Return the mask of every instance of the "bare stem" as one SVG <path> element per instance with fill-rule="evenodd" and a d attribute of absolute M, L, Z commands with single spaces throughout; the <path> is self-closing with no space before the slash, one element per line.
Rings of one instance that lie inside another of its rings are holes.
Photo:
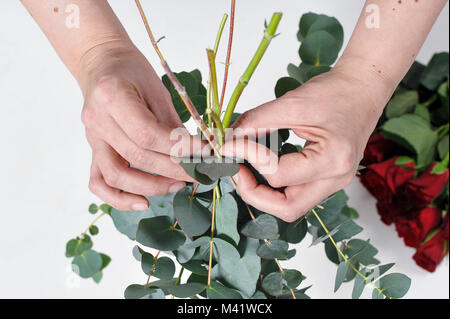
<path fill-rule="evenodd" d="M 215 218 L 216 206 L 217 202 L 216 200 L 218 197 L 218 186 L 216 186 L 213 191 L 212 215 L 211 220 L 211 235 L 210 239 L 209 256 L 209 257 L 208 278 L 207 283 L 210 288 L 211 284 L 211 273 L 212 269 L 213 249 L 213 244 L 215 225 Z"/>
<path fill-rule="evenodd" d="M 230 63 L 232 46 L 234 29 L 235 12 L 236 0 L 231 0 L 230 20 L 229 35 L 227 53 L 224 75 L 223 84 L 221 95 L 220 103 L 219 107 L 221 113 L 222 110 L 222 106 L 223 106 L 226 89 L 228 77 Z"/>
<path fill-rule="evenodd" d="M 269 24 L 266 29 L 263 37 L 257 50 L 244 73 L 241 77 L 231 97 L 226 110 L 223 121 L 224 128 L 228 128 L 231 122 L 233 112 L 242 93 L 245 88 L 250 80 L 253 74 L 261 60 L 269 45 L 271 41 L 274 36 L 282 16 L 282 13 L 274 13 Z"/>
<path fill-rule="evenodd" d="M 137 6 L 144 23 L 152 44 L 160 59 L 162 65 L 169 79 L 178 93 L 192 117 L 194 121 L 199 128 L 215 152 L 216 156 L 221 157 L 218 151 L 220 147 L 216 142 L 210 131 L 198 113 L 195 107 L 185 89 L 181 84 L 172 71 L 163 56 L 159 49 L 158 44 L 152 32 L 140 2 L 140 0 L 134 0 Z"/>

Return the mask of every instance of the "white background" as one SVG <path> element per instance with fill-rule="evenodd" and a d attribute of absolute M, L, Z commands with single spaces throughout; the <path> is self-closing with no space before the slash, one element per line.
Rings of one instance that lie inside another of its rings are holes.
<path fill-rule="evenodd" d="M 76 84 L 34 22 L 17 0 L 3 0 L 0 6 L 0 106 L 0 298 L 122 298 L 125 287 L 131 283 L 144 283 L 146 278 L 130 254 L 133 243 L 114 229 L 109 217 L 99 223 L 101 233 L 95 240 L 94 248 L 111 256 L 113 260 L 106 270 L 101 285 L 96 285 L 90 280 L 78 280 L 71 274 L 69 260 L 63 255 L 66 241 L 83 231 L 92 218 L 87 212 L 87 206 L 96 199 L 87 189 L 90 161 L 90 149 L 86 143 L 80 117 L 82 98 Z M 253 53 L 262 35 L 264 19 L 269 18 L 274 11 L 285 12 L 280 28 L 281 35 L 274 40 L 241 100 L 237 110 L 242 111 L 274 98 L 273 89 L 278 78 L 286 75 L 286 65 L 291 62 L 298 63 L 296 32 L 299 19 L 302 14 L 311 11 L 336 16 L 343 25 L 347 42 L 364 2 L 345 0 L 299 1 L 239 0 L 237 8 L 236 34 L 229 84 L 234 85 Z M 217 27 L 223 13 L 228 10 L 229 0 L 156 1 L 144 0 L 143 2 L 157 37 L 165 35 L 161 48 L 175 71 L 199 68 L 206 74 L 205 48 L 213 44 Z M 393 227 L 387 227 L 381 223 L 376 212 L 374 199 L 355 181 L 348 189 L 351 204 L 361 213 L 360 224 L 366 229 L 359 237 L 363 239 L 371 238 L 372 242 L 380 251 L 378 257 L 383 263 L 396 262 L 395 270 L 409 275 L 414 280 L 408 298 L 449 298 L 449 271 L 448 260 L 444 261 L 435 273 L 431 274 L 416 266 L 412 258 L 414 250 L 406 247 L 397 236 Z M 336 266 L 326 259 L 322 245 L 310 248 L 308 238 L 300 246 L 296 257 L 286 266 L 299 269 L 308 277 L 305 284 L 314 284 L 309 293 L 314 298 L 350 298 L 352 285 L 344 285 L 338 293 L 332 293 Z M 132 38 L 161 75 L 160 69 L 132 0 L 110 0 L 111 4 Z M 441 15 L 418 57 L 421 62 L 427 62 L 435 51 L 449 51 L 448 5 Z M 217 60 L 224 61 L 223 53 Z"/>

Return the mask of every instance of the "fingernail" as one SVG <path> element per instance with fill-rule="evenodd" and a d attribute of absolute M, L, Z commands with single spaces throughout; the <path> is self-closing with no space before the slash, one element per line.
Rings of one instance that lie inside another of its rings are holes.
<path fill-rule="evenodd" d="M 237 183 L 239 183 L 239 174 L 235 174 L 233 177 L 233 180 Z"/>
<path fill-rule="evenodd" d="M 143 203 L 137 203 L 132 205 L 132 210 L 137 211 L 144 211 L 148 209 L 148 205 Z"/>
<path fill-rule="evenodd" d="M 169 192 L 172 193 L 173 193 L 177 192 L 185 187 L 185 183 L 181 182 L 179 182 L 172 184 L 169 188 Z"/>

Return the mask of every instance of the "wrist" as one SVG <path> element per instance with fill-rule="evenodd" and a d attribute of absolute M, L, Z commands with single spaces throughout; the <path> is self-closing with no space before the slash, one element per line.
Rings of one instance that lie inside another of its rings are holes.
<path fill-rule="evenodd" d="M 383 72 L 380 67 L 372 64 L 365 59 L 360 57 L 350 57 L 343 55 L 333 69 L 333 72 L 339 74 L 343 77 L 348 79 L 357 90 L 368 98 L 373 108 L 381 114 L 384 108 L 389 101 L 398 84 L 396 80 L 391 77 L 387 72 Z"/>
<path fill-rule="evenodd" d="M 112 64 L 119 60 L 123 56 L 135 54 L 139 51 L 129 39 L 113 39 L 90 47 L 81 57 L 79 61 L 78 67 L 74 75 L 84 95 L 91 83 L 99 80 L 103 76 L 107 75 L 108 70 Z"/>

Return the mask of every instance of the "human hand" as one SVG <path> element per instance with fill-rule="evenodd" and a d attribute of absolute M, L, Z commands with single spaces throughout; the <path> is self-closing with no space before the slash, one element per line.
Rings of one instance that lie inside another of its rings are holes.
<path fill-rule="evenodd" d="M 298 136 L 308 141 L 301 152 L 278 156 L 261 145 L 249 139 L 239 139 L 233 142 L 227 142 L 222 149 L 222 155 L 243 158 L 252 164 L 254 168 L 261 172 L 273 188 L 258 183 L 248 168 L 243 165 L 235 178 L 238 189 L 244 201 L 258 209 L 276 216 L 288 222 L 295 221 L 328 196 L 350 184 L 356 172 L 366 144 L 374 128 L 386 102 L 384 97 L 390 88 L 381 77 L 373 72 L 367 78 L 367 82 L 348 74 L 345 69 L 336 67 L 333 71 L 317 76 L 297 89 L 289 92 L 280 98 L 244 113 L 232 127 L 243 129 L 241 136 L 254 134 L 256 128 L 280 129 L 289 128 Z M 263 172 L 266 164 L 272 162 L 278 163 L 275 171 L 269 174 Z M 270 154 L 272 160 L 268 160 L 265 154 Z"/>
<path fill-rule="evenodd" d="M 172 147 L 177 141 L 170 140 L 170 134 L 173 128 L 183 127 L 181 122 L 172 104 L 170 95 L 145 57 L 135 48 L 107 44 L 93 49 L 83 58 L 81 72 L 78 78 L 85 98 L 85 102 L 82 113 L 82 120 L 86 129 L 86 135 L 93 153 L 89 189 L 107 203 L 120 210 L 144 210 L 148 208 L 148 202 L 144 196 L 157 196 L 178 191 L 185 186 L 185 181 L 193 181 L 177 163 L 171 160 L 169 155 Z M 146 172 L 157 173 L 157 176 Z M 135 168 L 130 167 L 130 162 Z"/>

